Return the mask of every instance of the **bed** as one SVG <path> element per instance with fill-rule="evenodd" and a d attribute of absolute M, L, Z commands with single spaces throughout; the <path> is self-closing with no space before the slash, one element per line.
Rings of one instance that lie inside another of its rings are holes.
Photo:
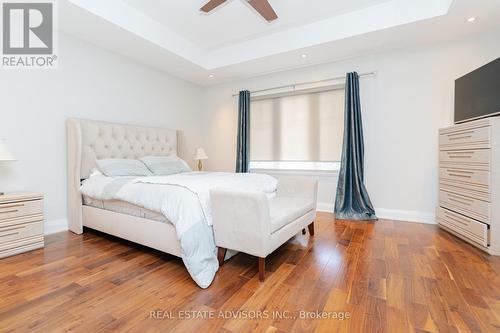
<path fill-rule="evenodd" d="M 184 172 L 165 176 L 123 177 L 108 177 L 95 171 L 99 159 L 138 159 L 150 156 L 164 156 L 177 155 L 177 131 L 168 129 L 145 127 L 79 119 L 69 119 L 67 123 L 68 177 L 68 216 L 69 228 L 73 233 L 82 234 L 84 226 L 162 251 L 181 258 L 194 281 L 202 288 L 207 288 L 211 283 L 218 269 L 217 251 L 213 234 L 210 198 L 210 191 L 214 189 L 226 189 L 230 191 L 251 191 L 264 192 L 271 197 L 276 194 L 277 180 L 267 175 L 208 172 Z"/>
<path fill-rule="evenodd" d="M 82 234 L 84 226 L 131 241 L 180 257 L 181 253 L 179 241 L 177 238 L 174 226 L 170 223 L 165 223 L 129 214 L 120 213 L 90 205 L 84 205 L 83 198 L 80 192 L 81 182 L 89 177 L 92 169 L 96 167 L 96 159 L 113 158 L 126 158 L 135 159 L 149 155 L 166 156 L 172 154 L 177 154 L 177 130 L 127 125 L 122 124 L 80 119 L 67 119 L 67 171 L 68 219 L 69 229 L 76 234 Z M 111 223 L 118 218 L 120 223 Z"/>

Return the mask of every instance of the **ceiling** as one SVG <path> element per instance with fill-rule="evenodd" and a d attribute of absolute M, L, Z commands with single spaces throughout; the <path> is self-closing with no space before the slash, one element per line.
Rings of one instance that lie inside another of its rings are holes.
<path fill-rule="evenodd" d="M 271 0 L 274 9 L 279 15 L 279 20 L 269 23 L 256 13 L 246 1 L 236 0 L 230 0 L 209 14 L 200 13 L 199 8 L 205 4 L 207 0 L 189 1 L 179 1 L 173 6 L 172 1 L 146 0 L 124 0 L 124 2 L 190 41 L 204 49 L 212 49 L 221 47 L 270 34 L 313 22 L 322 20 L 388 1 L 389 0 L 357 0 L 343 1 L 321 0 L 312 1 L 296 0 Z"/>
<path fill-rule="evenodd" d="M 64 32 L 126 56 L 147 65 L 201 85 L 209 85 L 273 72 L 340 60 L 390 49 L 400 48 L 453 39 L 500 29 L 500 7 L 497 0 L 296 0 L 269 0 L 280 18 L 269 24 L 258 15 L 242 0 L 231 0 L 210 14 L 200 13 L 199 8 L 207 2 L 203 0 L 64 0 L 59 2 L 59 28 Z M 469 16 L 477 16 L 478 20 L 473 23 L 465 23 Z"/>

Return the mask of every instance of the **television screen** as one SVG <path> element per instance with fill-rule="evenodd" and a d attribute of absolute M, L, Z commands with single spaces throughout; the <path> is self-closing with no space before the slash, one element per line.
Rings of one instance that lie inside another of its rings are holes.
<path fill-rule="evenodd" d="M 500 58 L 491 62 L 460 78 L 455 81 L 455 114 L 454 119 L 455 123 L 461 122 L 468 120 L 485 117 L 496 113 L 500 113 Z"/>

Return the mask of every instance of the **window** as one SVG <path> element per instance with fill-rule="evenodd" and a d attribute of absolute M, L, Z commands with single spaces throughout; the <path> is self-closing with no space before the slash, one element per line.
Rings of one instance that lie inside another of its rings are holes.
<path fill-rule="evenodd" d="M 283 95 L 266 96 L 253 98 L 251 102 L 250 137 L 250 169 L 316 170 L 334 171 L 338 169 L 342 151 L 344 107 L 344 88 L 332 90 Z"/>

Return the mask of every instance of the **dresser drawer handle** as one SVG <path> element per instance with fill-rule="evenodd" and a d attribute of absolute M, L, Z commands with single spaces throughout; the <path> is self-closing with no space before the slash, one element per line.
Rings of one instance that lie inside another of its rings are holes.
<path fill-rule="evenodd" d="M 12 210 L 0 211 L 0 214 L 17 213 L 19 210 L 15 209 Z"/>
<path fill-rule="evenodd" d="M 476 172 L 472 171 L 460 170 L 452 169 L 448 169 L 446 170 L 450 173 L 451 172 L 456 173 L 469 174 L 473 174 Z"/>
<path fill-rule="evenodd" d="M 25 228 L 24 226 L 17 226 L 19 227 L 14 227 L 3 229 L 2 232 L 7 232 L 11 231 L 18 230 Z M 19 231 L 14 231 L 16 232 L 13 232 L 5 234 L 0 234 L 0 237 L 6 237 L 16 235 L 20 234 L 19 233 Z"/>
<path fill-rule="evenodd" d="M 473 155 L 474 153 L 474 151 L 467 151 L 463 152 L 455 151 L 450 151 L 446 153 L 449 155 Z"/>
<path fill-rule="evenodd" d="M 472 204 L 469 202 L 458 200 L 460 199 L 449 198 L 450 201 L 455 202 L 461 203 L 461 204 L 469 206 Z"/>
<path fill-rule="evenodd" d="M 453 193 L 447 193 L 449 197 L 453 197 L 463 200 L 471 202 L 474 202 L 475 200 L 471 198 L 468 198 L 457 195 Z"/>
<path fill-rule="evenodd" d="M 11 236 L 17 235 L 20 233 L 18 232 L 14 232 L 12 233 L 4 234 L 0 235 L 0 238 Z"/>
<path fill-rule="evenodd" d="M 463 225 L 465 226 L 469 226 L 469 223 L 465 222 L 462 221 L 447 213 L 445 213 L 446 217 L 451 220 L 458 223 Z"/>
<path fill-rule="evenodd" d="M 7 208 L 19 207 L 23 207 L 25 204 L 20 203 L 22 204 L 16 203 L 18 204 L 1 205 L 0 208 L 0 209 Z"/>
<path fill-rule="evenodd" d="M 475 152 L 447 152 L 448 156 L 448 158 L 453 159 L 462 159 L 466 158 L 469 159 L 473 157 L 474 153 Z"/>
<path fill-rule="evenodd" d="M 459 177 L 466 178 L 470 178 L 468 179 L 473 178 L 470 175 L 456 174 L 448 172 L 449 177 L 450 176 Z"/>
<path fill-rule="evenodd" d="M 468 155 L 464 155 L 460 156 L 449 156 L 450 159 L 466 159 L 466 158 L 468 159 L 472 158 L 472 155 L 466 156 Z"/>
<path fill-rule="evenodd" d="M 17 204 L 4 205 L 0 206 L 0 214 L 4 214 L 15 213 L 19 212 L 19 208 L 23 207 L 26 205 L 17 203 Z M 7 210 L 4 210 L 5 209 Z"/>
<path fill-rule="evenodd" d="M 458 140 L 472 138 L 472 137 L 470 134 L 469 136 L 465 136 L 457 137 L 449 138 L 450 142 L 452 140 Z"/>
<path fill-rule="evenodd" d="M 448 137 L 456 136 L 458 135 L 471 134 L 475 132 L 473 130 L 469 130 L 469 131 L 460 132 L 449 134 L 448 133 Z"/>
<path fill-rule="evenodd" d="M 449 200 L 461 203 L 469 206 L 476 200 L 472 199 L 466 198 L 452 194 L 453 193 L 448 193 Z"/>
<path fill-rule="evenodd" d="M 16 227 L 6 228 L 5 228 L 1 230 L 2 232 L 5 231 L 19 230 L 25 228 L 25 226 L 14 226 Z"/>

